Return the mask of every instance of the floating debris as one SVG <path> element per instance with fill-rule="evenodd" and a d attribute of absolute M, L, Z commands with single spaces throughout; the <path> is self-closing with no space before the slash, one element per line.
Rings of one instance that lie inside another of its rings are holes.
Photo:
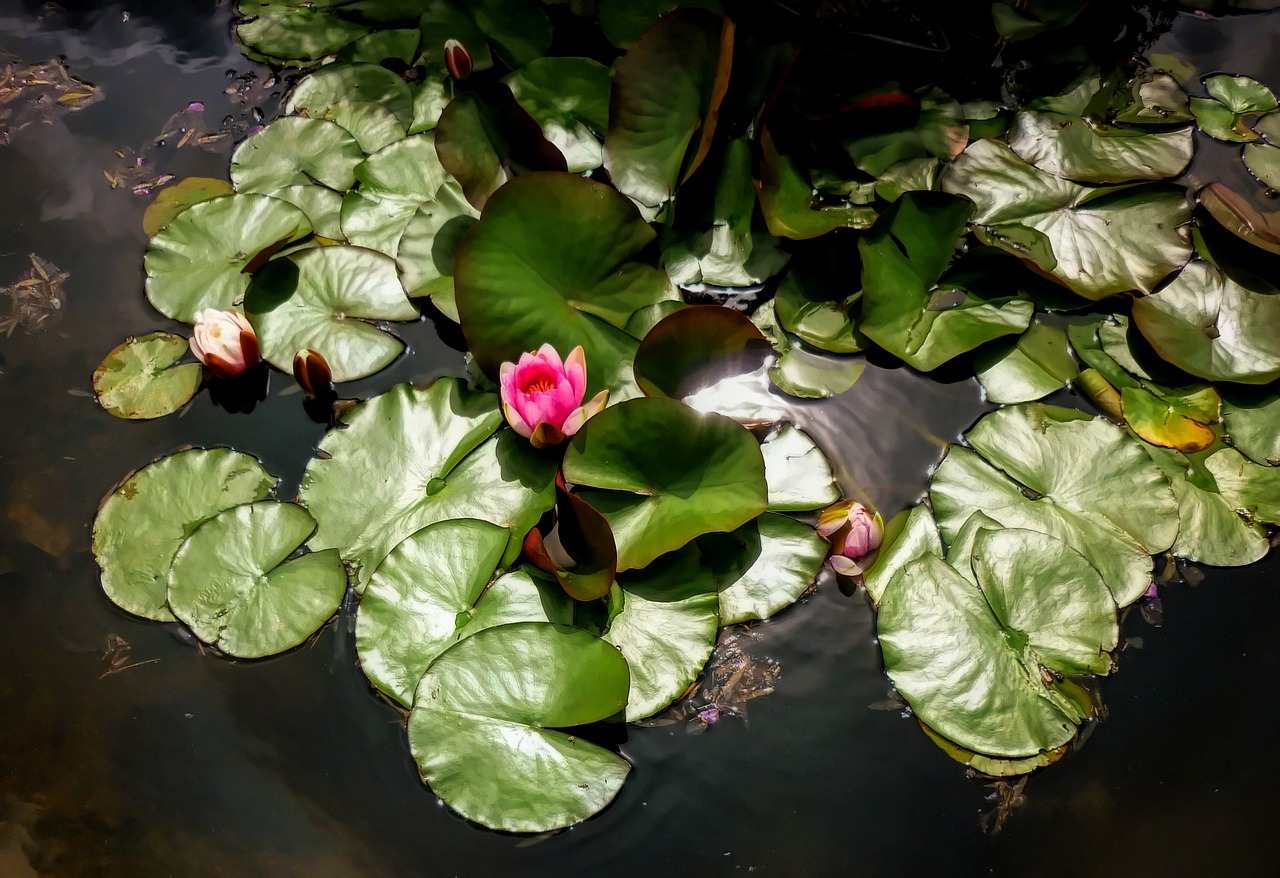
<path fill-rule="evenodd" d="M 99 679 L 130 669 L 159 662 L 158 657 L 140 662 L 130 662 L 132 646 L 126 639 L 116 633 L 107 636 L 107 644 L 102 658 L 109 666 L 107 671 L 100 675 Z"/>
<path fill-rule="evenodd" d="M 17 132 L 36 123 L 50 124 L 64 114 L 84 109 L 105 97 L 100 88 L 72 77 L 62 63 L 56 59 L 29 65 L 23 64 L 7 54 L 0 53 L 0 145 L 8 145 Z"/>
<path fill-rule="evenodd" d="M 0 287 L 0 300 L 9 299 L 7 313 L 0 317 L 0 331 L 9 337 L 18 327 L 30 334 L 49 327 L 63 312 L 66 302 L 66 293 L 61 286 L 70 276 L 52 263 L 33 253 L 28 256 L 32 266 L 20 279 L 10 286 Z"/>
<path fill-rule="evenodd" d="M 1023 774 L 1016 780 L 998 779 L 985 786 L 993 791 L 986 799 L 995 803 L 995 807 L 990 811 L 983 814 L 979 819 L 979 824 L 983 832 L 993 836 L 1001 832 L 1005 824 L 1013 815 L 1015 811 L 1026 803 L 1024 791 L 1029 775 Z"/>

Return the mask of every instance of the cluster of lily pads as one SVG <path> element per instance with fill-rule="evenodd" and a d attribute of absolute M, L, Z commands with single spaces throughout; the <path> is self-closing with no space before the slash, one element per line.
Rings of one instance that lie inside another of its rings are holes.
<path fill-rule="evenodd" d="M 829 550 L 806 516 L 840 499 L 829 463 L 802 431 L 707 389 L 727 373 L 756 370 L 783 393 L 815 399 L 848 390 L 871 357 L 890 356 L 921 372 L 970 367 L 998 410 L 980 420 L 934 472 L 927 501 L 894 518 L 865 576 L 890 677 L 938 745 L 987 774 L 1023 773 L 1058 759 L 1097 706 L 1085 679 L 1113 670 L 1120 611 L 1147 594 L 1158 554 L 1213 564 L 1248 564 L 1267 552 L 1280 481 L 1280 294 L 1236 263 L 1234 246 L 1266 250 L 1264 214 L 1246 197 L 1210 186 L 1200 216 L 1176 183 L 1208 118 L 1170 74 L 1145 64 L 1109 70 L 1085 64 L 1054 94 L 959 102 L 934 85 L 857 87 L 826 75 L 841 49 L 739 24 L 716 3 L 541 4 L 534 0 L 329 0 L 298 5 L 241 2 L 238 34 L 253 58 L 307 68 L 278 117 L 236 147 L 228 182 L 188 179 L 163 192 L 147 213 L 146 296 L 163 315 L 191 324 L 209 309 L 242 313 L 268 364 L 288 372 L 300 351 L 320 354 L 338 384 L 374 374 L 405 353 L 391 324 L 422 317 L 459 324 L 473 377 L 394 387 L 343 412 L 308 464 L 295 503 L 271 499 L 278 482 L 252 456 L 225 448 L 187 449 L 138 469 L 105 499 L 93 531 L 105 592 L 131 614 L 187 624 L 201 640 L 231 657 L 266 657 L 302 644 L 353 594 L 360 665 L 377 691 L 409 713 L 409 743 L 426 782 L 461 815 L 497 829 L 540 832 L 586 819 L 613 799 L 630 765 L 576 727 L 647 717 L 676 701 L 703 672 L 720 626 L 772 616 L 810 588 Z M 608 391 L 609 407 L 575 425 L 563 446 L 506 426 L 497 386 L 504 366 L 548 345 L 562 356 L 581 347 L 587 397 Z M 210 377 L 177 334 L 158 333 L 122 344 L 94 375 L 102 405 L 121 417 L 157 417 L 182 407 Z M 992 24 L 1011 45 L 1073 24 L 1085 3 L 995 3 Z M 555 22 L 600 33 L 594 57 L 553 55 Z M 1103 417 L 1040 402 L 1068 386 L 1084 393 Z M 1222 98 L 1234 121 L 1268 110 Z"/>

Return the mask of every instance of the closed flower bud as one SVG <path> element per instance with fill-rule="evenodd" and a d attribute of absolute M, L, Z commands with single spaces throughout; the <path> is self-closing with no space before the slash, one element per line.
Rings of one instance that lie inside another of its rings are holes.
<path fill-rule="evenodd" d="M 873 515 L 860 503 L 853 501 L 842 501 L 824 510 L 819 517 L 818 534 L 830 543 L 829 563 L 836 572 L 846 576 L 856 576 L 862 572 L 859 562 L 867 555 L 879 547 L 883 538 L 883 527 L 879 514 Z"/>
<path fill-rule="evenodd" d="M 331 370 L 323 356 L 314 350 L 304 349 L 296 353 L 293 362 L 293 373 L 296 381 L 309 396 L 332 395 L 334 391 Z"/>
<path fill-rule="evenodd" d="M 454 79 L 459 81 L 467 79 L 471 75 L 473 68 L 472 58 L 465 46 L 459 41 L 455 39 L 450 39 L 445 42 L 444 49 L 445 66 L 450 76 Z"/>

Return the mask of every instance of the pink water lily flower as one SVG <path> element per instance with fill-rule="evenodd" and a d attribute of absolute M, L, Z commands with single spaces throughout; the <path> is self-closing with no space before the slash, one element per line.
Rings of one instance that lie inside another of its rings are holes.
<path fill-rule="evenodd" d="M 259 344 L 253 328 L 243 315 L 233 310 L 206 309 L 198 313 L 190 346 L 195 356 L 217 377 L 228 378 L 238 375 L 260 362 Z"/>
<path fill-rule="evenodd" d="M 504 362 L 500 368 L 500 392 L 504 416 L 516 432 L 529 439 L 535 447 L 542 448 L 558 444 L 578 431 L 586 420 L 605 408 L 609 391 L 603 390 L 584 405 L 586 386 L 585 354 L 581 346 L 576 347 L 564 361 L 551 345 L 545 344 L 537 351 L 522 354 L 518 363 Z"/>
<path fill-rule="evenodd" d="M 880 545 L 883 538 L 883 526 L 879 514 L 873 516 L 861 503 L 846 500 L 829 507 L 820 514 L 817 531 L 831 545 L 828 562 L 837 573 L 847 576 L 857 576 L 863 572 L 858 562 Z"/>

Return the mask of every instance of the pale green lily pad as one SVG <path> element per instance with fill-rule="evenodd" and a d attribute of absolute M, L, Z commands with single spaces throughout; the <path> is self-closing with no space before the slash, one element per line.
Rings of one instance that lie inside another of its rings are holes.
<path fill-rule="evenodd" d="M 429 77 L 422 82 L 410 87 L 413 100 L 413 117 L 408 130 L 409 136 L 436 128 L 440 117 L 452 98 L 452 93 L 442 77 Z"/>
<path fill-rule="evenodd" d="M 1280 468 L 1255 464 L 1233 449 L 1224 449 L 1210 455 L 1204 462 L 1205 469 L 1212 474 L 1218 490 L 1225 499 L 1253 520 L 1280 525 Z"/>
<path fill-rule="evenodd" d="M 365 159 L 361 147 L 346 129 L 333 122 L 317 118 L 286 117 L 277 120 L 239 144 L 231 158 L 231 179 L 238 192 L 270 194 L 287 186 L 316 183 L 337 191 L 344 191 L 355 184 L 354 168 Z"/>
<path fill-rule="evenodd" d="M 199 390 L 203 376 L 203 369 L 199 363 L 176 365 L 190 350 L 187 338 L 158 331 L 138 338 L 131 337 L 108 354 L 93 374 L 93 386 L 99 402 L 105 410 L 118 417 L 130 419 L 150 419 L 170 414 L 185 405 Z"/>
<path fill-rule="evenodd" d="M 875 557 L 864 569 L 863 583 L 868 595 L 874 603 L 878 605 L 885 589 L 893 578 L 911 562 L 925 554 L 941 559 L 943 555 L 943 548 L 936 523 L 928 506 L 922 503 L 896 515 L 885 525 L 881 545 Z"/>
<path fill-rule="evenodd" d="M 341 226 L 341 210 L 344 198 L 343 194 L 323 186 L 308 183 L 289 186 L 270 192 L 271 197 L 285 201 L 300 209 L 306 214 L 316 236 L 339 242 L 346 241 Z"/>
<path fill-rule="evenodd" d="M 407 65 L 412 64 L 417 56 L 422 34 L 417 26 L 374 31 L 358 38 L 340 51 L 335 60 L 342 63 L 363 63 L 380 64 L 390 59 L 395 59 Z M 388 23 L 397 24 L 402 23 L 398 20 Z"/>
<path fill-rule="evenodd" d="M 758 308 L 752 316 L 752 320 L 778 352 L 778 361 L 769 367 L 769 378 L 777 389 L 788 395 L 808 399 L 823 399 L 848 391 L 865 371 L 866 363 L 862 358 L 828 356 L 804 348 L 800 342 L 778 327 L 776 317 L 775 302 L 771 300 Z"/>
<path fill-rule="evenodd" d="M 1147 445 L 1145 450 L 1168 477 L 1179 507 L 1180 532 L 1171 550 L 1174 555 L 1194 562 L 1216 566 L 1240 566 L 1251 563 L 1266 555 L 1271 547 L 1265 530 L 1260 526 L 1241 517 L 1234 504 L 1219 493 L 1216 483 L 1197 455 L 1195 462 L 1178 451 Z M 1222 460 L 1226 462 L 1238 458 L 1239 454 L 1228 450 Z"/>
<path fill-rule="evenodd" d="M 888 675 L 922 721 L 962 747 L 996 758 L 1024 758 L 1055 750 L 1069 741 L 1092 708 L 1082 691 L 1061 675 L 1109 672 L 1118 638 L 1116 607 L 1105 584 L 1088 561 L 1062 542 L 1042 533 L 1017 528 L 979 533 L 972 562 L 981 590 L 939 559 L 924 554 L 901 570 L 885 589 L 878 614 L 878 632 Z"/>
<path fill-rule="evenodd" d="M 352 101 L 336 104 L 331 107 L 325 118 L 336 123 L 351 134 L 365 154 L 370 155 L 406 137 L 406 125 L 395 113 L 380 104 L 364 101 Z"/>
<path fill-rule="evenodd" d="M 417 308 L 406 298 L 393 259 L 369 249 L 340 245 L 300 250 L 271 262 L 255 279 L 246 297 L 246 312 L 257 333 L 263 358 L 285 372 L 291 371 L 295 353 L 306 348 L 317 352 L 328 362 L 335 382 L 349 381 L 375 373 L 390 364 L 405 349 L 402 341 L 367 321 L 406 321 L 419 319 Z"/>
<path fill-rule="evenodd" d="M 450 184 L 441 188 L 434 200 L 421 205 L 407 223 L 397 245 L 396 258 L 403 286 L 410 297 L 429 296 L 439 309 L 455 322 L 459 321 L 454 295 L 454 257 L 465 235 L 474 224 L 478 215 L 455 185 Z"/>
<path fill-rule="evenodd" d="M 1026 110 L 1016 115 L 1007 135 L 1008 144 L 1023 160 L 1051 174 L 1084 183 L 1121 183 L 1136 180 L 1156 180 L 1178 176 L 1189 163 L 1193 153 L 1194 129 L 1190 126 L 1172 129 L 1147 130 L 1109 126 L 1085 117 L 1090 100 L 1099 90 L 1102 81 L 1095 77 L 1083 81 L 1073 92 L 1058 100 L 1052 110 Z M 1154 120 L 1167 126 L 1165 116 Z"/>
<path fill-rule="evenodd" d="M 878 197 L 890 202 L 896 200 L 903 194 L 910 191 L 928 191 L 934 189 L 942 166 L 941 160 L 932 156 L 903 159 L 889 166 L 876 179 L 875 190 Z"/>
<path fill-rule="evenodd" d="M 259 262 L 264 251 L 270 253 L 312 232 L 312 227 L 304 212 L 280 199 L 254 194 L 235 194 L 198 203 L 180 214 L 152 238 L 145 257 L 147 298 L 162 314 L 187 323 L 195 323 L 198 313 L 207 308 L 225 310 L 240 302 L 250 282 L 249 268 Z"/>
<path fill-rule="evenodd" d="M 631 767 L 624 759 L 580 737 L 554 729 L 575 727 L 610 718 L 624 709 L 630 684 L 627 663 L 615 647 L 581 630 L 542 623 L 527 622 L 490 628 L 464 639 L 437 658 L 421 680 L 408 726 L 409 745 L 425 781 L 444 802 L 465 817 L 497 830 L 513 832 L 543 832 L 575 824 L 602 810 L 615 797 Z"/>
<path fill-rule="evenodd" d="M 1272 390 L 1239 389 L 1229 391 L 1225 394 L 1222 411 L 1225 427 L 1232 445 L 1256 463 L 1265 465 L 1280 466 L 1280 397 Z"/>
<path fill-rule="evenodd" d="M 268 497 L 278 481 L 253 457 L 225 448 L 185 450 L 156 461 L 132 473 L 103 501 L 93 524 L 93 553 L 102 572 L 102 588 L 115 604 L 135 615 L 161 622 L 174 621 L 167 602 L 167 583 L 170 564 L 180 545 L 197 526 L 228 508 Z"/>
<path fill-rule="evenodd" d="M 862 308 L 858 331 L 915 368 L 926 372 L 997 337 L 1023 332 L 1035 311 L 1031 302 L 1015 296 L 986 296 L 973 291 L 950 289 L 942 275 L 953 256 L 971 210 L 967 200 L 943 193 L 912 191 L 893 203 L 858 243 L 862 259 Z"/>
<path fill-rule="evenodd" d="M 356 624 L 356 644 L 362 670 L 376 687 L 402 705 L 410 706 L 420 678 L 434 659 L 455 642 L 459 628 L 489 582 L 506 549 L 511 534 L 503 527 L 473 519 L 440 520 L 418 531 L 396 546 L 377 568 L 361 599 Z"/>
<path fill-rule="evenodd" d="M 615 600 L 622 607 L 613 615 L 603 639 L 617 647 L 630 666 L 631 679 L 625 717 L 630 723 L 658 712 L 681 696 L 698 677 L 714 648 L 720 620 L 715 580 L 698 564 L 695 552 L 681 552 L 673 558 L 660 560 L 643 570 L 619 578 Z"/>
<path fill-rule="evenodd" d="M 826 558 L 829 547 L 813 527 L 783 515 L 766 513 L 733 533 L 730 538 L 744 540 L 748 565 L 726 578 L 719 591 L 719 611 L 721 624 L 728 625 L 770 617 L 793 603 L 812 586 Z"/>
<path fill-rule="evenodd" d="M 242 44 L 253 53 L 280 63 L 305 66 L 335 52 L 369 32 L 369 28 L 340 18 L 329 4 L 285 5 L 275 2 L 257 2 L 242 0 L 237 7 L 244 19 L 236 25 L 236 35 Z"/>
<path fill-rule="evenodd" d="M 699 414 L 680 402 L 660 398 L 635 399 L 611 407 L 587 421 L 570 442 L 563 465 L 564 479 L 583 488 L 578 495 L 601 512 L 611 525 L 618 546 L 618 571 L 645 567 L 658 556 L 680 548 L 703 533 L 732 531 L 766 510 L 767 487 L 759 445 L 746 429 L 723 415 Z"/>
<path fill-rule="evenodd" d="M 1237 283 L 1207 262 L 1195 261 L 1188 265 L 1175 279 L 1155 294 L 1134 300 L 1131 318 L 1146 339 L 1164 360 L 1200 378 L 1264 385 L 1280 377 L 1280 296 L 1255 292 Z"/>
<path fill-rule="evenodd" d="M 1001 404 L 1013 404 L 1037 400 L 1067 386 L 1080 373 L 1065 334 L 1061 329 L 1036 321 L 1016 341 L 1000 343 L 982 351 L 975 357 L 977 377 L 988 400 Z"/>
<path fill-rule="evenodd" d="M 314 531 L 317 524 L 303 508 L 290 503 L 262 501 L 233 507 L 200 524 L 183 543 L 174 556 L 168 575 L 168 600 L 175 616 L 188 625 L 196 636 L 231 656 L 256 658 L 281 653 L 302 643 L 326 622 L 337 609 L 347 588 L 346 572 L 338 552 L 330 550 L 289 559 Z"/>
<path fill-rule="evenodd" d="M 515 178 L 488 201 L 483 216 L 459 246 L 454 265 L 457 308 L 469 347 L 483 371 L 495 380 L 502 362 L 517 362 L 521 354 L 549 343 L 563 355 L 582 344 L 586 357 L 588 397 L 607 387 L 615 400 L 638 394 L 631 372 L 637 341 L 623 330 L 633 312 L 646 306 L 678 297 L 665 272 L 650 262 L 647 251 L 656 236 L 628 199 L 606 186 L 571 174 L 535 173 Z"/>
<path fill-rule="evenodd" d="M 534 451 L 527 441 L 508 429 L 492 436 L 503 422 L 496 395 L 471 392 L 455 379 L 442 379 L 423 389 L 401 385 L 356 407 L 342 419 L 346 426 L 328 433 L 303 476 L 299 498 L 320 523 L 312 546 L 340 548 L 362 590 L 384 557 L 405 538 L 429 524 L 446 519 L 477 518 L 509 528 L 513 536 L 504 561 L 513 560 L 526 533 L 553 504 L 555 461 Z"/>
<path fill-rule="evenodd" d="M 336 106 L 343 103 L 360 102 L 379 104 L 393 114 L 407 131 L 414 118 L 414 100 L 408 84 L 398 74 L 377 64 L 348 64 L 336 63 L 325 66 L 303 78 L 286 101 L 285 110 L 290 115 L 305 115 L 317 120 L 330 118 Z"/>
<path fill-rule="evenodd" d="M 1068 410 L 1028 403 L 989 414 L 965 435 L 977 452 L 953 446 L 934 475 L 930 494 L 940 530 L 951 542 L 973 510 L 981 510 L 1004 526 L 1038 530 L 1062 540 L 1087 557 L 1103 576 L 1121 607 L 1138 600 L 1150 584 L 1152 556 L 1171 547 L 1178 532 L 1177 505 L 1166 478 L 1146 455 L 1139 442 L 1111 423 Z"/>
<path fill-rule="evenodd" d="M 569 597 L 556 579 L 533 568 L 526 566 L 500 576 L 485 589 L 479 601 L 458 619 L 457 638 L 461 639 L 491 627 L 518 622 L 548 622 L 560 625 L 573 625 L 575 601 Z"/>
<path fill-rule="evenodd" d="M 1191 219 L 1182 188 L 1157 184 L 1132 187 L 1092 187 L 1068 181 L 1042 171 L 1022 161 L 1009 148 L 991 141 L 974 142 L 949 168 L 941 183 L 943 191 L 971 198 L 977 207 L 972 221 L 980 238 L 1036 264 L 1081 296 L 1095 300 L 1130 290 L 1150 292 L 1161 280 L 1189 259 L 1193 250 L 1180 231 Z"/>
<path fill-rule="evenodd" d="M 679 185 L 695 171 L 707 154 L 715 131 L 719 108 L 727 89 L 732 56 L 733 24 L 727 19 L 704 9 L 687 8 L 674 11 L 657 21 L 614 66 L 609 128 L 604 144 L 604 164 L 617 190 L 645 205 L 658 206 L 670 199 Z"/>
<path fill-rule="evenodd" d="M 342 205 L 341 218 L 343 233 L 352 244 L 377 250 L 394 258 L 398 255 L 398 244 L 409 222 L 424 203 L 439 199 L 445 187 L 457 191 L 456 185 L 440 164 L 436 154 L 434 133 L 429 132 L 403 139 L 372 155 L 354 170 L 360 188 L 347 193 Z"/>
<path fill-rule="evenodd" d="M 841 496 L 830 464 L 821 450 L 807 434 L 792 426 L 787 426 L 760 446 L 764 461 L 770 511 L 778 512 L 815 510 L 836 502 Z"/>
<path fill-rule="evenodd" d="M 1266 144 L 1248 144 L 1243 149 L 1242 158 L 1247 168 L 1263 184 L 1273 189 L 1280 189 L 1280 147 Z"/>
<path fill-rule="evenodd" d="M 150 237 L 155 235 L 175 217 L 191 206 L 220 196 L 232 194 L 234 190 L 229 182 L 222 179 L 198 177 L 188 177 L 160 191 L 153 202 L 147 208 L 143 217 L 143 230 Z"/>
<path fill-rule="evenodd" d="M 611 77 L 609 68 L 590 58 L 539 58 L 504 78 L 517 101 L 541 126 L 545 137 L 564 154 L 568 171 L 576 173 L 599 167 L 602 162 L 602 139 L 608 128 Z"/>

